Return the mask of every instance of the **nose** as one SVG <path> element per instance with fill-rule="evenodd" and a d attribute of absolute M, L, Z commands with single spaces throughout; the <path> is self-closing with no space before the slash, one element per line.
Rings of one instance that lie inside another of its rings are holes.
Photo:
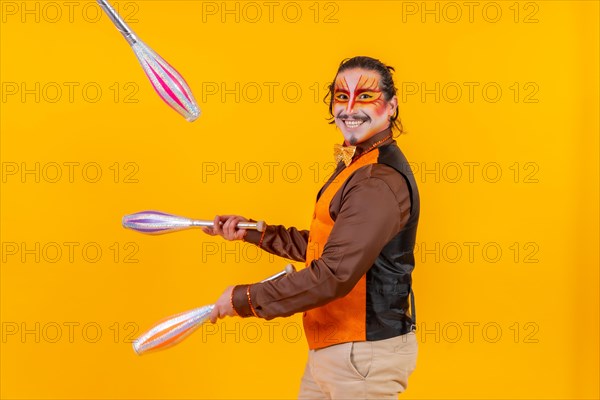
<path fill-rule="evenodd" d="M 350 98 L 347 104 L 346 110 L 345 110 L 347 114 L 352 114 L 352 113 L 354 109 L 355 102 L 353 98 Z"/>

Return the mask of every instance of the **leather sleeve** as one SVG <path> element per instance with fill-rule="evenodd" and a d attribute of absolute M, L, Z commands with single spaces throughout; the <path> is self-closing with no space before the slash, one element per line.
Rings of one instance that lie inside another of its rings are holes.
<path fill-rule="evenodd" d="M 308 230 L 299 230 L 293 227 L 289 228 L 279 225 L 268 225 L 264 233 L 252 230 L 248 230 L 244 238 L 244 241 L 257 245 L 262 249 L 278 256 L 296 261 L 304 262 L 306 259 L 306 250 L 309 232 Z"/>
<path fill-rule="evenodd" d="M 267 319 L 287 316 L 323 305 L 349 293 L 359 280 L 371 267 L 383 248 L 402 228 L 408 219 L 410 212 L 410 196 L 407 184 L 401 175 L 389 167 L 377 164 L 360 169 L 342 187 L 331 202 L 330 212 L 335 222 L 321 257 L 315 260 L 306 268 L 275 281 L 252 284 L 250 291 L 250 301 L 257 316 Z M 240 310 L 249 310 L 249 301 L 234 289 L 234 307 Z M 271 239 L 270 243 L 277 243 Z"/>

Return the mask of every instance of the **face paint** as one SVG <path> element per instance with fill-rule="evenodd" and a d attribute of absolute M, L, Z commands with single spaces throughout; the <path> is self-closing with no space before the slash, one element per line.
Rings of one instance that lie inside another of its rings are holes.
<path fill-rule="evenodd" d="M 352 69 L 341 72 L 337 77 L 334 84 L 333 105 L 333 113 L 336 125 L 340 128 L 347 144 L 355 144 L 363 142 L 375 134 L 387 128 L 390 124 L 389 118 L 395 112 L 395 105 L 390 101 L 386 101 L 383 92 L 379 89 L 380 75 L 375 71 L 360 69 Z"/>

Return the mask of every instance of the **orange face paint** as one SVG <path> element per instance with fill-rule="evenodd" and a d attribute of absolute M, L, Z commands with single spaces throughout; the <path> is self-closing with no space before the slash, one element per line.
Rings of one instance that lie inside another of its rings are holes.
<path fill-rule="evenodd" d="M 351 69 L 340 73 L 336 78 L 333 95 L 333 114 L 337 125 L 343 133 L 347 143 L 352 144 L 360 143 L 389 126 L 390 107 L 379 87 L 380 79 L 378 72 L 364 69 Z"/>
<path fill-rule="evenodd" d="M 358 83 L 355 88 L 350 88 L 345 77 L 341 77 L 341 81 L 337 82 L 334 91 L 334 104 L 348 104 L 351 109 L 356 103 L 364 104 L 375 103 L 379 106 L 383 104 L 383 94 L 378 87 L 379 79 L 366 77 L 361 75 Z"/>

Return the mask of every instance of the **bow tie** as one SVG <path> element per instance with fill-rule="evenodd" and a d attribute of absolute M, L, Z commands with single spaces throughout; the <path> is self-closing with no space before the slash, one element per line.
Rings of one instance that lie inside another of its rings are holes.
<path fill-rule="evenodd" d="M 350 165 L 351 162 L 356 150 L 356 146 L 343 146 L 340 144 L 334 144 L 334 157 L 337 165 L 342 160 L 346 166 L 346 167 Z"/>

